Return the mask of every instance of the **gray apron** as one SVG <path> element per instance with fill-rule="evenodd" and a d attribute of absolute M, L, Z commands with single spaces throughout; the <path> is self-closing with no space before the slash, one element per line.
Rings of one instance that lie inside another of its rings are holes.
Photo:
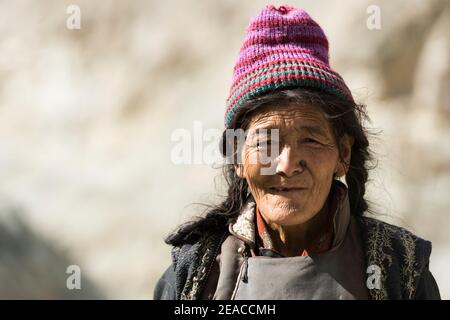
<path fill-rule="evenodd" d="M 249 257 L 246 265 L 242 264 L 233 294 L 231 298 L 238 300 L 295 299 L 370 299 L 366 285 L 365 258 L 355 224 L 352 220 L 344 241 L 340 246 L 325 253 L 294 257 L 276 258 L 261 256 Z"/>

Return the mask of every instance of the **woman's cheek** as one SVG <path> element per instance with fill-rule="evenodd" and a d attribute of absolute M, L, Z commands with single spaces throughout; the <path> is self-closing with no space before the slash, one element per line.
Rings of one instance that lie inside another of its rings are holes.
<path fill-rule="evenodd" d="M 259 151 L 255 148 L 248 148 L 245 152 L 243 156 L 243 161 L 245 176 L 248 178 L 258 179 L 261 175 L 261 168 L 268 166 L 269 165 L 264 165 L 260 162 L 260 158 Z"/>
<path fill-rule="evenodd" d="M 307 163 L 313 174 L 320 176 L 324 175 L 328 176 L 328 172 L 333 172 L 336 164 L 337 158 L 337 154 L 335 151 L 326 149 L 312 149 L 308 150 L 305 150 L 304 155 L 304 159 Z"/>

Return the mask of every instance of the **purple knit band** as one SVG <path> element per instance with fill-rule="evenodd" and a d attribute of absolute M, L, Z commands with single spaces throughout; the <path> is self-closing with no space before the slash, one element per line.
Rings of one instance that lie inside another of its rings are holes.
<path fill-rule="evenodd" d="M 256 16 L 251 20 L 234 69 L 233 81 L 227 103 L 225 118 L 225 128 L 231 128 L 234 115 L 237 107 L 244 102 L 274 89 L 281 89 L 289 87 L 296 87 L 315 88 L 335 95 L 353 102 L 353 98 L 350 91 L 339 74 L 332 70 L 329 64 L 329 48 L 328 41 L 322 29 L 309 15 L 306 11 L 288 6 L 282 6 L 277 8 L 272 5 L 268 5 Z"/>

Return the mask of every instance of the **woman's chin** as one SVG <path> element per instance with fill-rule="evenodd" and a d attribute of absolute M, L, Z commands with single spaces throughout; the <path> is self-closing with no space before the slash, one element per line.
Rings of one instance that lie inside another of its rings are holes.
<path fill-rule="evenodd" d="M 304 201 L 302 201 L 302 199 L 297 196 L 283 195 L 271 194 L 266 198 L 270 208 L 272 208 L 272 210 L 281 210 L 281 211 L 285 210 L 289 212 L 300 212 L 304 210 Z"/>
<path fill-rule="evenodd" d="M 286 226 L 291 225 L 296 225 L 301 224 L 309 220 L 306 213 L 298 208 L 292 207 L 279 207 L 272 210 L 266 217 L 273 223 Z"/>

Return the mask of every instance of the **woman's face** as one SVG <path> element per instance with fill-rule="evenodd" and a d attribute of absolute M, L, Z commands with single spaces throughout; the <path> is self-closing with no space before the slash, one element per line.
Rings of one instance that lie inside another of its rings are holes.
<path fill-rule="evenodd" d="M 314 217 L 323 207 L 330 191 L 333 176 L 343 176 L 347 169 L 340 160 L 338 150 L 331 126 L 320 110 L 316 107 L 304 105 L 267 106 L 250 118 L 247 137 L 241 153 L 241 164 L 236 167 L 238 175 L 246 179 L 259 210 L 269 222 L 286 226 L 302 224 Z M 348 164 L 350 162 L 352 139 L 345 134 L 340 140 L 342 156 Z M 269 129 L 278 129 L 278 139 L 276 134 Z M 275 148 L 270 152 L 271 147 L 275 146 L 278 142 L 278 148 L 273 152 Z M 265 154 L 270 156 L 264 158 Z"/>

